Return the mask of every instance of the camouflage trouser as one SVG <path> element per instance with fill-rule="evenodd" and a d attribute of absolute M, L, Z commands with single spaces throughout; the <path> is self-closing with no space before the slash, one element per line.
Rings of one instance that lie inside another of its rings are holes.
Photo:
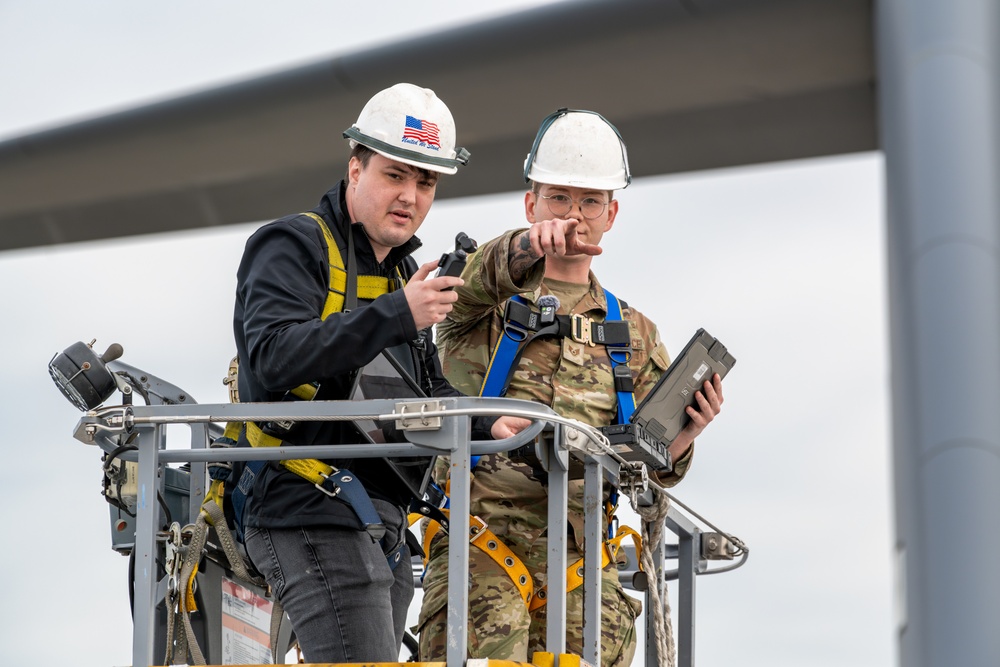
<path fill-rule="evenodd" d="M 489 658 L 528 662 L 534 652 L 546 650 L 546 605 L 530 614 L 519 593 L 506 573 L 491 559 L 475 547 L 470 547 L 470 574 L 468 648 L 470 658 Z M 602 667 L 625 667 L 631 663 L 636 647 L 635 618 L 641 611 L 641 603 L 625 594 L 618 581 L 617 572 L 612 563 L 602 574 Z M 446 658 L 447 600 L 447 556 L 440 557 L 442 540 L 436 540 L 432 559 L 425 577 L 425 590 L 418 628 L 421 661 L 438 661 Z M 579 655 L 582 651 L 582 587 L 570 592 L 567 601 L 567 652 Z M 535 576 L 536 592 L 543 583 Z M 533 573 L 532 564 L 525 563 Z"/>

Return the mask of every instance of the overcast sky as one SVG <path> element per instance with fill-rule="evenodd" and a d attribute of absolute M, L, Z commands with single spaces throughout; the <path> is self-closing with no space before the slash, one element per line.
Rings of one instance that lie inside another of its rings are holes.
<path fill-rule="evenodd" d="M 676 353 L 699 326 L 721 339 L 739 361 L 725 384 L 725 411 L 699 441 L 694 467 L 676 494 L 713 522 L 744 539 L 752 551 L 747 565 L 732 573 L 698 579 L 697 665 L 882 666 L 895 662 L 890 556 L 892 546 L 881 155 L 869 154 L 639 180 L 620 194 L 621 212 L 593 269 L 609 288 L 657 322 L 670 351 Z M 253 225 L 0 253 L 0 341 L 5 352 L 0 400 L 9 463 L 0 471 L 0 518 L 6 534 L 0 560 L 6 603 L 0 611 L 0 663 L 65 662 L 84 667 L 130 664 L 132 656 L 125 559 L 110 549 L 109 508 L 100 495 L 100 452 L 71 438 L 79 413 L 54 389 L 45 368 L 52 355 L 78 340 L 123 344 L 125 361 L 182 387 L 200 402 L 227 401 L 222 379 L 234 350 L 230 325 L 236 265 Z M 181 2 L 168 3 L 102 2 L 0 2 L 0 141 L 7 138 L 416 33 L 541 3 L 533 2 L 429 2 L 405 24 L 364 16 L 361 7 L 329 2 Z M 525 221 L 520 192 L 436 203 L 422 231 L 421 262 L 441 255 L 459 230 L 484 241 Z M 625 137 L 631 153 L 648 149 L 639 137 Z M 401 1 L 369 4 L 402 7 Z"/>

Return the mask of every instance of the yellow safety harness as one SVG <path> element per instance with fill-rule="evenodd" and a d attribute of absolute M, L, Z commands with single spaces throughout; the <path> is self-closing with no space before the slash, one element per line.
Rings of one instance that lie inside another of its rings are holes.
<path fill-rule="evenodd" d="M 616 561 L 623 540 L 627 537 L 631 537 L 637 554 L 641 553 L 642 544 L 641 535 L 629 526 L 621 526 L 613 537 L 603 543 L 601 570 Z M 566 569 L 567 587 L 567 594 L 583 584 L 583 573 L 584 559 L 580 558 Z M 543 587 L 529 606 L 529 611 L 533 612 L 546 603 L 546 588 Z"/>
<path fill-rule="evenodd" d="M 469 536 L 470 544 L 477 547 L 495 562 L 508 576 L 531 613 L 547 603 L 547 586 L 534 593 L 534 585 L 527 568 L 518 556 L 491 531 L 484 520 L 477 516 L 469 515 Z M 642 549 L 641 535 L 629 526 L 621 526 L 613 537 L 603 542 L 601 570 L 617 559 L 623 540 L 630 537 L 635 547 L 637 563 Z M 428 519 L 423 538 L 424 566 L 426 570 L 433 539 L 442 528 L 440 521 L 412 512 L 409 516 L 410 525 L 423 518 Z M 580 558 L 566 569 L 567 594 L 583 585 L 583 571 L 584 559 Z M 606 509 L 609 523 L 617 507 L 608 503 Z M 439 509 L 445 517 L 449 517 L 449 509 Z"/>
<path fill-rule="evenodd" d="M 469 516 L 469 536 L 470 544 L 477 547 L 487 555 L 505 571 L 519 592 L 525 604 L 532 603 L 533 585 L 529 572 L 523 563 L 488 527 L 485 521 L 478 517 Z M 437 521 L 430 518 L 423 537 L 424 563 L 426 569 L 431 541 L 443 526 Z M 419 514 L 414 513 L 410 515 L 411 523 L 423 516 Z M 449 509 L 440 509 L 446 518 L 450 516 Z"/>
<path fill-rule="evenodd" d="M 327 244 L 329 269 L 329 288 L 321 317 L 324 321 L 330 314 L 343 311 L 345 301 L 348 278 L 343 259 L 335 239 L 325 220 L 314 212 L 304 212 L 319 225 Z M 325 493 L 330 493 L 323 485 L 337 471 L 331 466 L 317 459 L 281 460 L 282 466 L 309 481 Z M 276 447 L 282 445 L 282 440 L 266 433 L 254 422 L 229 422 L 221 440 L 228 439 L 232 444 L 236 443 L 241 433 L 245 427 L 247 439 L 253 447 Z M 357 275 L 357 298 L 371 300 L 391 291 L 390 279 L 382 276 Z M 213 480 L 205 500 L 213 500 L 222 508 L 224 480 Z M 303 384 L 291 390 L 291 394 L 302 400 L 313 400 L 318 389 L 312 384 Z M 234 359 L 225 383 L 230 386 L 231 401 L 237 402 L 236 381 L 238 360 Z M 405 284 L 405 279 L 397 267 L 399 285 Z"/>
<path fill-rule="evenodd" d="M 347 286 L 347 274 L 339 248 L 325 220 L 314 212 L 306 212 L 320 227 L 327 243 L 329 264 L 329 288 L 321 317 L 324 321 L 330 314 L 343 311 Z M 324 481 L 335 471 L 331 466 L 316 459 L 298 459 L 296 460 L 281 460 L 281 465 L 320 488 Z M 372 300 L 390 291 L 389 279 L 385 277 L 361 275 L 357 277 L 357 296 L 362 299 Z M 264 433 L 254 422 L 246 422 L 246 436 L 253 447 L 276 447 L 281 445 L 282 440 Z M 311 384 L 304 384 L 291 390 L 292 394 L 303 400 L 311 400 L 316 395 L 316 387 Z M 402 284 L 403 278 L 399 275 Z"/>

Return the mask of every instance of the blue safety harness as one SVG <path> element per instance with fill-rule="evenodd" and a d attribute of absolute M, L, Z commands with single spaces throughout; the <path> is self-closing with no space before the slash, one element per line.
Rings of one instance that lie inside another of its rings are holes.
<path fill-rule="evenodd" d="M 490 356 L 480 393 L 481 397 L 501 397 L 505 395 L 514 369 L 526 344 L 538 336 L 569 336 L 578 342 L 605 345 L 612 363 L 617 401 L 617 424 L 627 423 L 635 409 L 634 386 L 628 363 L 632 355 L 631 339 L 627 322 L 622 318 L 620 301 L 606 288 L 607 316 L 604 323 L 595 323 L 578 316 L 553 316 L 547 319 L 531 307 L 523 297 L 515 295 L 507 303 L 503 317 L 503 331 Z M 433 482 L 429 487 L 435 496 L 434 503 L 421 502 L 419 509 L 410 508 L 441 522 L 447 531 L 446 519 L 437 508 L 439 500 L 444 502 L 440 507 L 449 508 L 450 498 Z M 617 506 L 618 492 L 612 489 L 609 500 L 612 510 Z M 474 470 L 481 456 L 473 455 L 470 459 L 470 469 Z M 613 539 L 614 521 L 609 521 L 608 539 Z"/>
<path fill-rule="evenodd" d="M 505 394 L 516 362 L 525 346 L 532 338 L 548 333 L 545 328 L 537 328 L 537 313 L 531 312 L 519 322 L 512 319 L 510 307 L 504 317 L 503 332 L 493 350 L 490 357 L 480 393 L 482 397 L 499 397 Z M 605 345 L 612 363 L 618 407 L 617 414 L 617 424 L 627 423 L 635 409 L 634 388 L 628 364 L 632 354 L 631 341 L 627 337 L 594 341 Z M 622 319 L 620 302 L 611 292 L 604 289 L 607 305 L 607 316 L 605 322 L 593 326 L 628 325 Z M 529 309 L 528 302 L 518 294 L 509 301 Z M 559 327 L 554 325 L 551 333 L 561 334 Z M 577 336 L 575 331 L 570 335 Z"/>
<path fill-rule="evenodd" d="M 513 370 L 525 346 L 531 339 L 547 333 L 546 328 L 539 326 L 538 314 L 531 310 L 527 301 L 518 294 L 510 299 L 515 305 L 512 310 L 509 302 L 504 317 L 503 331 L 490 356 L 480 395 L 484 397 L 501 397 L 506 393 Z M 626 333 L 628 325 L 622 318 L 620 301 L 606 288 L 607 316 L 604 323 L 595 323 L 591 326 L 599 327 L 596 337 L 605 345 L 612 364 L 618 408 L 616 420 L 618 424 L 628 423 L 635 409 L 634 386 L 628 363 L 632 354 L 631 337 L 606 335 L 608 328 L 624 326 Z M 580 328 L 572 319 L 570 325 L 570 335 L 576 339 L 582 338 Z M 517 316 L 517 305 L 529 309 L 525 316 Z M 559 335 L 565 327 L 553 325 L 551 333 Z M 481 457 L 471 456 L 471 466 L 473 470 Z M 614 505 L 617 501 L 617 492 L 613 491 L 611 500 Z"/>

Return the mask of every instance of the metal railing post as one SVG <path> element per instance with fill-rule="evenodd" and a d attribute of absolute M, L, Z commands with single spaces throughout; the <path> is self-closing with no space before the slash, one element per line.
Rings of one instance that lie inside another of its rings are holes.
<path fill-rule="evenodd" d="M 604 541 L 602 533 L 603 501 L 603 472 L 598 460 L 589 457 L 584 463 L 584 526 L 585 538 L 583 600 L 583 653 L 582 658 L 593 665 L 601 665 L 602 585 L 602 551 L 604 547 Z"/>
<path fill-rule="evenodd" d="M 447 632 L 447 666 L 460 667 L 465 664 L 467 649 L 469 582 L 469 542 L 470 534 L 469 519 L 471 506 L 470 495 L 470 456 L 467 448 L 461 446 L 469 440 L 470 418 L 465 415 L 451 419 L 444 419 L 443 429 L 447 430 L 446 440 L 451 446 L 450 527 L 448 575 Z"/>
<path fill-rule="evenodd" d="M 701 530 L 692 522 L 671 508 L 666 521 L 666 527 L 678 536 L 678 604 L 676 629 L 677 659 L 677 667 L 694 667 L 696 576 L 703 566 L 700 553 L 701 545 Z"/>
<path fill-rule="evenodd" d="M 206 463 L 194 461 L 190 463 L 190 477 L 189 512 L 188 523 L 195 524 L 200 513 L 200 504 L 199 499 L 204 498 L 207 491 L 206 482 Z M 209 424 L 191 424 L 191 450 L 208 449 L 209 439 Z"/>
<path fill-rule="evenodd" d="M 695 579 L 699 560 L 700 532 L 696 529 L 692 532 L 683 532 L 678 535 L 678 598 L 677 647 L 678 667 L 693 667 L 695 658 L 694 653 L 695 629 Z"/>
<path fill-rule="evenodd" d="M 549 474 L 547 566 L 546 615 L 546 650 L 558 656 L 566 651 L 567 610 L 567 587 L 565 575 L 567 563 L 568 484 L 568 457 L 562 449 L 562 439 L 567 431 L 562 426 L 556 425 L 551 442 L 545 445 L 551 448 L 547 455 Z"/>
<path fill-rule="evenodd" d="M 134 595 L 133 662 L 134 667 L 148 667 L 154 663 L 153 651 L 156 622 L 155 618 L 157 578 L 155 557 L 156 551 L 156 520 L 159 510 L 157 495 L 160 486 L 158 477 L 159 465 L 158 456 L 164 428 L 157 424 L 153 429 L 152 442 L 144 442 L 139 437 L 138 482 L 135 542 L 133 547 L 135 555 Z"/>

